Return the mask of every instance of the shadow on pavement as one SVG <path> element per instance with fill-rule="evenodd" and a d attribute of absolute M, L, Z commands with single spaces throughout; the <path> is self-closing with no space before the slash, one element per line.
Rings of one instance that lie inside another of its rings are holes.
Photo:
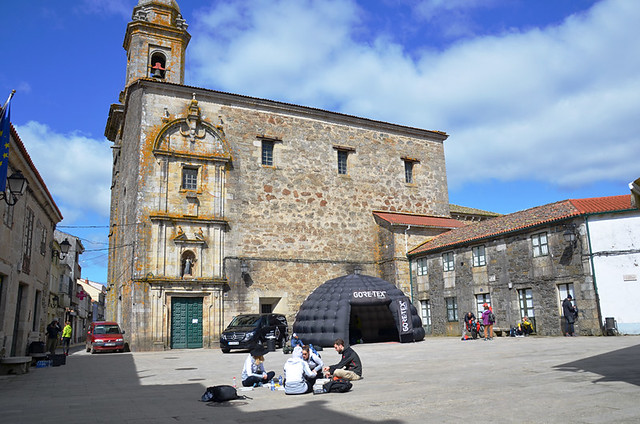
<path fill-rule="evenodd" d="M 615 381 L 620 381 L 640 386 L 640 345 L 637 345 L 576 361 L 560 365 L 553 367 L 561 371 L 575 372 L 586 371 L 601 375 L 602 378 L 595 380 L 593 383 Z"/>
<path fill-rule="evenodd" d="M 328 423 L 345 422 L 366 424 L 376 422 L 354 416 L 360 406 L 349 403 L 345 406 L 343 400 L 347 400 L 351 393 L 337 394 L 291 396 L 269 399 L 268 408 L 260 409 L 260 405 L 265 405 L 264 394 L 256 394 L 263 399 L 240 399 L 223 403 L 204 403 L 199 400 L 206 387 L 201 383 L 141 385 L 142 379 L 151 377 L 159 371 L 137 369 L 132 354 L 124 353 L 90 355 L 80 353 L 69 357 L 65 366 L 38 369 L 31 373 L 2 381 L 0 385 L 0 409 L 2 413 L 2 422 L 20 422 L 111 423 L 116 422 L 139 423 L 190 422 L 229 422 L 233 423 L 258 422 L 300 423 L 300 416 L 313 417 L 313 423 Z M 174 366 L 167 366 L 166 372 L 194 369 L 176 362 Z M 331 396 L 340 396 L 339 406 L 332 402 Z M 74 347 L 71 351 L 79 351 L 84 347 Z M 401 421 L 393 420 L 385 422 L 397 424 Z M 282 408 L 278 408 L 278 401 L 282 401 Z M 165 357 L 170 360 L 179 358 Z M 286 396 L 282 393 L 275 396 Z"/>

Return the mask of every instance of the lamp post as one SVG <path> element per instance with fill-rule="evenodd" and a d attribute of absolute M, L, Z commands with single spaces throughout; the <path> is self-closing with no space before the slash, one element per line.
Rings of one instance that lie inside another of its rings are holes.
<path fill-rule="evenodd" d="M 575 227 L 576 226 L 572 225 L 571 226 L 567 226 L 567 228 L 563 235 L 565 242 L 570 243 L 572 244 L 573 248 L 575 248 L 577 244 L 577 240 L 575 232 Z"/>
<path fill-rule="evenodd" d="M 55 249 L 52 250 L 52 257 L 56 257 L 60 260 L 64 259 L 68 253 L 70 249 L 71 245 L 67 238 L 61 243 L 60 244 L 60 251 L 59 251 Z"/>
<path fill-rule="evenodd" d="M 0 198 L 4 199 L 7 204 L 11 206 L 15 205 L 19 198 L 19 197 L 23 195 L 26 189 L 27 185 L 27 180 L 20 171 L 15 171 L 11 176 L 7 178 L 7 185 L 4 192 L 0 192 Z"/>

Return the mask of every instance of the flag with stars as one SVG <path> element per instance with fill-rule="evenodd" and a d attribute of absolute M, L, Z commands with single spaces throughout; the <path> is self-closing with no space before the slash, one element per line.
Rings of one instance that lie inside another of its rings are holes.
<path fill-rule="evenodd" d="M 10 105 L 11 95 L 3 107 L 2 107 L 0 119 L 0 192 L 4 192 L 6 190 L 6 186 L 8 169 L 8 160 L 10 141 Z"/>

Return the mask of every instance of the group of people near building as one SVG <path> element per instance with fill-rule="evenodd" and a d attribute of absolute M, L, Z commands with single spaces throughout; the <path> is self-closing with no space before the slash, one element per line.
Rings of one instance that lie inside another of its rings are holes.
<path fill-rule="evenodd" d="M 61 327 L 57 318 L 54 318 L 50 324 L 46 327 L 46 351 L 53 355 L 54 355 L 56 350 L 59 338 L 62 342 L 63 353 L 66 357 L 69 354 L 70 342 L 72 335 L 72 329 L 70 321 L 66 321 L 64 329 Z M 61 338 L 59 335 L 61 332 Z"/>
<path fill-rule="evenodd" d="M 492 340 L 494 336 L 494 332 L 493 328 L 495 321 L 495 317 L 491 306 L 487 303 L 483 303 L 483 312 L 479 320 L 482 326 L 476 321 L 475 315 L 471 312 L 467 312 L 464 316 L 463 321 L 463 340 L 469 339 L 468 334 L 474 330 L 479 333 L 481 327 L 484 326 L 484 340 Z M 568 294 L 562 303 L 562 313 L 565 319 L 565 327 L 563 332 L 565 336 L 575 336 L 575 322 L 578 318 L 578 308 L 573 302 L 572 294 Z M 513 337 L 523 337 L 534 333 L 534 326 L 527 315 L 522 317 L 521 321 L 510 329 L 509 335 Z"/>
<path fill-rule="evenodd" d="M 345 346 L 344 340 L 339 338 L 334 341 L 334 349 L 341 355 L 341 359 L 337 364 L 330 366 L 325 366 L 319 354 L 309 345 L 305 345 L 295 336 L 292 340 L 293 354 L 284 364 L 284 378 L 283 382 L 285 394 L 302 394 L 311 392 L 315 382 L 319 377 L 349 380 L 354 381 L 362 378 L 362 363 L 356 352 L 349 346 Z M 242 373 L 242 386 L 247 387 L 257 386 L 268 383 L 275 379 L 275 371 L 265 371 L 264 362 L 264 355 L 269 351 L 262 346 L 258 346 L 250 351 L 245 361 Z"/>

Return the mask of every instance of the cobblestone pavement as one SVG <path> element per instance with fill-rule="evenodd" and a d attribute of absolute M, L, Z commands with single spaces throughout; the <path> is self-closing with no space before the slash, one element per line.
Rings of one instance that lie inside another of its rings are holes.
<path fill-rule="evenodd" d="M 203 403 L 198 401 L 207 386 L 233 383 L 233 376 L 239 381 L 246 350 L 223 355 L 218 349 L 172 350 L 159 352 L 87 354 L 79 345 L 63 367 L 33 368 L 28 374 L 0 376 L 0 422 L 5 423 L 235 423 L 274 422 L 353 423 L 450 423 L 473 422 L 514 423 L 640 423 L 640 336 L 559 338 L 545 337 L 501 338 L 463 342 L 456 338 L 429 338 L 422 342 L 409 344 L 387 343 L 358 345 L 354 347 L 363 360 L 365 379 L 355 382 L 350 393 L 290 396 L 263 387 L 238 393 L 249 398 L 220 404 Z M 266 354 L 266 368 L 280 374 L 288 356 L 279 351 Z M 332 348 L 319 353 L 327 364 L 337 363 L 339 357 Z"/>

